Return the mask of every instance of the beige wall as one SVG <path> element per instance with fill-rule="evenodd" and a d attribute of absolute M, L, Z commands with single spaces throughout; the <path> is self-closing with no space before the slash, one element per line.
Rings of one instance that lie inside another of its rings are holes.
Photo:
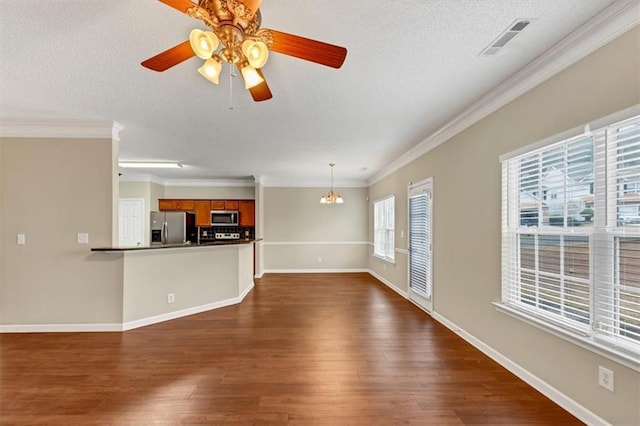
<path fill-rule="evenodd" d="M 367 188 L 337 188 L 345 200 L 343 205 L 323 205 L 318 202 L 327 188 L 295 188 L 265 187 L 264 192 L 264 271 L 277 270 L 327 270 L 366 269 L 368 248 L 367 239 Z"/>
<path fill-rule="evenodd" d="M 3 242 L 5 241 L 3 230 L 4 226 L 4 164 L 3 156 L 4 150 L 4 140 L 0 137 L 0 325 L 4 323 L 3 307 L 4 305 L 3 301 L 4 297 L 4 274 L 5 269 L 4 262 L 4 246 Z"/>
<path fill-rule="evenodd" d="M 3 154 L 1 158 L 0 175 L 2 212 L 0 216 L 3 232 L 6 237 L 2 239 L 2 297 L 0 310 L 3 325 L 17 324 L 116 323 L 121 321 L 122 291 L 120 283 L 121 265 L 113 259 L 90 253 L 92 246 L 109 246 L 112 242 L 113 169 L 111 139 L 46 139 L 6 138 L 1 140 Z M 89 245 L 77 244 L 78 232 L 89 233 Z M 26 233 L 26 245 L 16 245 L 17 233 Z"/>
<path fill-rule="evenodd" d="M 147 182 L 119 182 L 119 194 L 120 198 L 144 198 L 146 203 L 149 199 L 150 191 L 150 187 L 151 183 Z"/>
<path fill-rule="evenodd" d="M 202 307 L 223 302 L 236 303 L 240 294 L 253 284 L 252 267 L 253 248 L 251 244 L 143 251 L 109 255 L 118 258 L 124 257 L 124 273 L 123 320 L 125 324 L 167 314 L 177 311 Z M 167 296 L 170 292 L 175 295 L 175 302 L 171 304 L 167 303 Z"/>
<path fill-rule="evenodd" d="M 149 211 L 158 211 L 159 207 L 158 200 L 164 198 L 165 198 L 165 187 L 156 183 L 150 183 L 149 192 L 149 200 L 150 198 L 149 207 Z"/>
<path fill-rule="evenodd" d="M 179 186 L 165 186 L 164 193 L 164 198 L 182 198 L 205 199 L 254 199 L 255 188 L 252 184 L 251 186 L 225 187 L 219 186 L 201 187 Z"/>
<path fill-rule="evenodd" d="M 492 303 L 501 298 L 501 181 L 499 156 L 515 149 L 640 103 L 640 31 L 637 27 L 631 31 L 403 168 L 371 186 L 369 194 L 372 200 L 391 193 L 396 195 L 397 247 L 406 248 L 406 242 L 398 234 L 407 229 L 407 185 L 429 177 L 434 177 L 434 258 L 434 311 L 441 315 L 593 412 L 614 424 L 640 424 L 640 374 L 494 310 Z M 381 263 L 371 258 L 369 267 L 405 292 L 407 288 L 406 267 L 381 269 Z M 597 370 L 599 364 L 614 370 L 616 393 L 611 393 L 597 386 Z"/>

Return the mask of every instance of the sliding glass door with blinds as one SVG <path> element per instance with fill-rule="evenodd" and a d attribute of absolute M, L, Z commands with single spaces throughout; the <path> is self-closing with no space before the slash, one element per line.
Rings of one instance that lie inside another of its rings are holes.
<path fill-rule="evenodd" d="M 433 303 L 432 280 L 432 179 L 428 179 L 410 186 L 408 196 L 409 206 L 409 260 L 408 264 L 409 290 L 409 298 L 431 313 Z"/>
<path fill-rule="evenodd" d="M 640 362 L 640 115 L 629 119 L 610 124 L 574 137 L 503 160 L 503 256 L 503 304 L 559 327 L 587 342 L 607 347 L 612 353 L 623 353 Z"/>

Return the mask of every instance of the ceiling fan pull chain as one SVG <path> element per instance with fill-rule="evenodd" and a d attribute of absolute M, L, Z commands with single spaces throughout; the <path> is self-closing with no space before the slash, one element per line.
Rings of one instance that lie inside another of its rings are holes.
<path fill-rule="evenodd" d="M 235 109 L 234 108 L 233 103 L 233 79 L 234 75 L 233 70 L 233 64 L 230 64 L 229 67 L 229 105 L 228 109 L 231 110 Z"/>

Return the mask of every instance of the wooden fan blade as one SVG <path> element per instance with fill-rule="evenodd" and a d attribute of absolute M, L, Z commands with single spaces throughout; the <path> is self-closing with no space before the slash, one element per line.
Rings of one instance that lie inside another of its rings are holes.
<path fill-rule="evenodd" d="M 155 71 L 162 72 L 196 55 L 195 54 L 192 49 L 189 40 L 188 40 L 142 62 L 141 65 Z"/>
<path fill-rule="evenodd" d="M 347 52 L 346 48 L 306 38 L 269 29 L 273 37 L 273 43 L 270 49 L 275 52 L 295 57 L 323 65 L 335 68 L 340 68 L 344 62 Z"/>
<path fill-rule="evenodd" d="M 272 94 L 263 73 L 260 69 L 257 69 L 258 74 L 265 80 L 262 83 L 250 89 L 249 90 L 255 102 L 259 102 L 267 100 L 272 98 Z"/>
<path fill-rule="evenodd" d="M 262 2 L 262 0 L 240 0 L 250 12 L 247 14 L 246 19 L 251 19 L 255 14 L 258 10 Z"/>
<path fill-rule="evenodd" d="M 261 4 L 262 0 L 226 0 L 229 11 L 238 19 L 251 20 L 257 12 Z"/>
<path fill-rule="evenodd" d="M 256 69 L 257 73 L 262 77 L 264 81 L 250 89 L 249 90 L 255 102 L 259 102 L 271 99 L 272 98 L 272 94 L 269 88 L 265 77 L 261 70 L 262 69 Z M 240 75 L 242 75 L 240 67 L 237 64 L 236 67 Z"/>
<path fill-rule="evenodd" d="M 165 4 L 181 12 L 186 14 L 187 10 L 192 7 L 196 6 L 198 5 L 189 0 L 158 0 Z"/>

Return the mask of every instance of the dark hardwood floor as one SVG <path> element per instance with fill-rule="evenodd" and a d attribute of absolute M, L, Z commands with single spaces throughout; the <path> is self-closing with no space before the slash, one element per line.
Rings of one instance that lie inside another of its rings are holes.
<path fill-rule="evenodd" d="M 274 274 L 263 277 L 242 304 L 121 333 L 0 334 L 0 425 L 142 425 L 151 424 L 306 425 L 569 425 L 582 423 L 366 273 L 360 274 Z"/>

